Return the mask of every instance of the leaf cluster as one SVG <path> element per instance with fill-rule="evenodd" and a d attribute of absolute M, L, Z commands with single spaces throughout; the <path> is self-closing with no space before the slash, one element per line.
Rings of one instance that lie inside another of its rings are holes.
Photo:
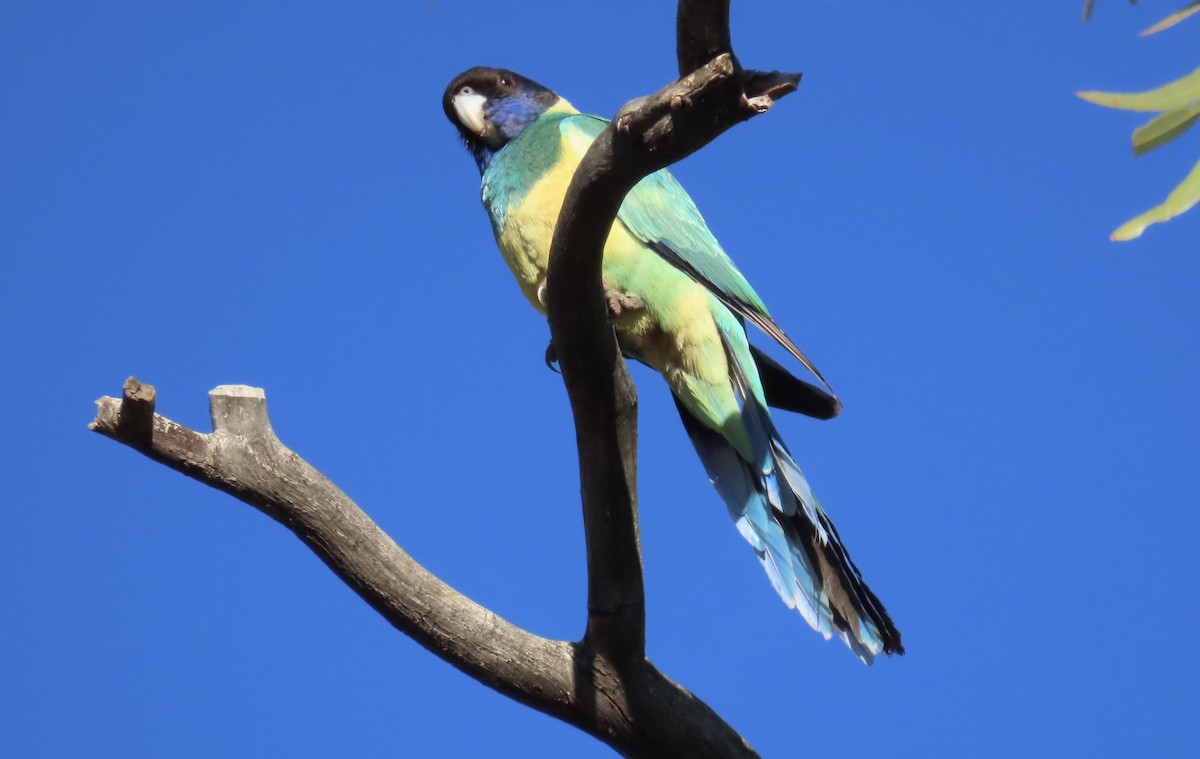
<path fill-rule="evenodd" d="M 1132 137 L 1134 155 L 1143 155 L 1174 140 L 1191 128 L 1200 116 L 1200 67 L 1189 74 L 1155 89 L 1134 93 L 1087 91 L 1077 93 L 1082 99 L 1107 107 L 1125 110 L 1157 113 L 1154 117 L 1134 130 Z M 1174 218 L 1200 202 L 1200 162 L 1197 163 L 1181 183 L 1174 188 L 1163 202 L 1121 225 L 1111 235 L 1111 240 L 1124 241 L 1138 238 L 1149 225 Z M 1147 36 L 1170 28 L 1200 11 L 1200 0 L 1193 0 L 1189 4 L 1142 32 L 1140 36 Z M 1092 3 L 1087 2 L 1084 12 L 1085 21 L 1090 14 Z"/>

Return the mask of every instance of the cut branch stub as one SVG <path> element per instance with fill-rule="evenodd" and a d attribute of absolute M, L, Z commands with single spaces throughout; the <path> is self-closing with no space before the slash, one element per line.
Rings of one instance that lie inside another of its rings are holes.
<path fill-rule="evenodd" d="M 156 396 L 154 387 L 140 382 L 131 375 L 123 384 L 123 396 L 117 423 L 121 433 L 132 445 L 139 448 L 149 445 L 152 437 Z"/>
<path fill-rule="evenodd" d="M 802 72 L 756 71 L 750 71 L 745 73 L 744 91 L 748 104 L 758 113 L 764 112 L 772 106 L 774 102 L 796 90 L 802 77 Z"/>
<path fill-rule="evenodd" d="M 267 414 L 265 392 L 260 388 L 238 385 L 221 385 L 209 392 L 210 410 L 214 433 L 219 434 L 225 433 L 238 435 L 244 438 L 264 438 L 275 437 Z"/>

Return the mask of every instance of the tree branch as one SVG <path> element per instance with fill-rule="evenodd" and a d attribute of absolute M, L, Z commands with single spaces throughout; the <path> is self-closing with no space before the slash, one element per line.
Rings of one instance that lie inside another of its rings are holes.
<path fill-rule="evenodd" d="M 281 443 L 270 425 L 263 390 L 244 386 L 220 386 L 209 393 L 213 433 L 199 433 L 153 412 L 155 389 L 132 378 L 125 382 L 122 398 L 103 397 L 97 401 L 98 413 L 88 428 L 136 449 L 152 459 L 252 505 L 294 533 L 351 588 L 395 627 L 464 673 L 522 703 L 563 720 L 600 739 L 627 756 L 754 756 L 752 749 L 707 706 L 647 664 L 634 679 L 626 678 L 584 645 L 540 637 L 513 624 L 476 603 L 437 578 L 405 552 L 332 482 Z M 643 731 L 642 718 L 694 732 L 686 743 L 659 744 Z"/>
<path fill-rule="evenodd" d="M 627 103 L 592 144 L 572 178 L 554 232 L 547 279 L 547 308 L 551 333 L 574 414 L 579 454 L 589 579 L 589 618 L 584 643 L 622 667 L 636 666 L 644 660 L 644 597 L 636 505 L 636 395 L 606 315 L 601 279 L 603 247 L 624 197 L 641 178 L 698 150 L 727 129 L 766 110 L 779 98 L 794 90 L 801 75 L 744 71 L 727 50 L 657 93 Z M 697 34 L 679 36 L 680 66 L 728 42 L 728 1 L 681 0 L 678 25 L 681 32 L 694 28 L 687 16 L 689 8 L 704 15 Z"/>
<path fill-rule="evenodd" d="M 573 691 L 573 645 L 543 638 L 515 626 L 462 595 L 430 573 L 405 552 L 333 483 L 279 441 L 270 425 L 263 390 L 242 386 L 221 386 L 209 392 L 213 433 L 196 432 L 150 411 L 144 427 L 134 428 L 128 422 L 131 415 L 142 415 L 155 396 L 155 389 L 132 378 L 125 383 L 123 399 L 104 397 L 97 401 L 98 414 L 88 428 L 135 448 L 152 459 L 252 505 L 292 531 L 342 579 L 394 626 L 461 670 L 520 701 L 570 721 Z"/>
<path fill-rule="evenodd" d="M 797 86 L 801 75 L 743 70 L 731 51 L 728 23 L 729 0 L 680 0 L 677 20 L 680 79 L 656 94 L 627 103 L 589 149 L 570 184 L 554 235 L 548 277 L 548 320 L 574 414 L 579 452 L 589 577 L 587 630 L 581 643 L 550 640 L 521 629 L 467 598 L 425 570 L 382 531 L 341 490 L 278 440 L 268 420 L 263 390 L 225 385 L 210 392 L 213 433 L 196 432 L 154 413 L 154 389 L 129 378 L 122 399 L 100 398 L 92 429 L 257 508 L 292 531 L 348 585 L 397 628 L 463 672 L 522 703 L 573 724 L 630 757 L 755 757 L 753 749 L 709 707 L 663 674 L 645 658 L 645 614 L 636 502 L 636 394 L 607 318 L 601 286 L 602 249 L 624 196 L 642 177 L 692 153 L 734 125 L 762 112 Z"/>
<path fill-rule="evenodd" d="M 699 68 L 722 53 L 732 53 L 729 20 L 730 0 L 680 0 L 677 13 L 677 56 L 680 76 L 684 75 Z"/>

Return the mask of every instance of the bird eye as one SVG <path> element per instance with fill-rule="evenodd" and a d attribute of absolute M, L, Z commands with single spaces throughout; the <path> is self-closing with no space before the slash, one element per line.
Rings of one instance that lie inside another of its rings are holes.
<path fill-rule="evenodd" d="M 502 76 L 500 79 L 500 84 L 506 87 L 511 85 L 511 80 L 506 76 Z"/>
<path fill-rule="evenodd" d="M 463 86 L 460 91 L 460 95 L 469 95 L 473 94 L 473 89 L 469 86 Z"/>

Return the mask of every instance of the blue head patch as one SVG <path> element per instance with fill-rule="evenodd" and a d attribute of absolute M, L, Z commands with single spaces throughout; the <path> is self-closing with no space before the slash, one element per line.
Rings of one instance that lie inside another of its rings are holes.
<path fill-rule="evenodd" d="M 447 116 L 455 125 L 482 172 L 500 149 L 560 99 L 554 92 L 531 80 L 508 70 L 477 67 L 464 72 L 453 80 L 444 93 L 443 106 Z"/>

